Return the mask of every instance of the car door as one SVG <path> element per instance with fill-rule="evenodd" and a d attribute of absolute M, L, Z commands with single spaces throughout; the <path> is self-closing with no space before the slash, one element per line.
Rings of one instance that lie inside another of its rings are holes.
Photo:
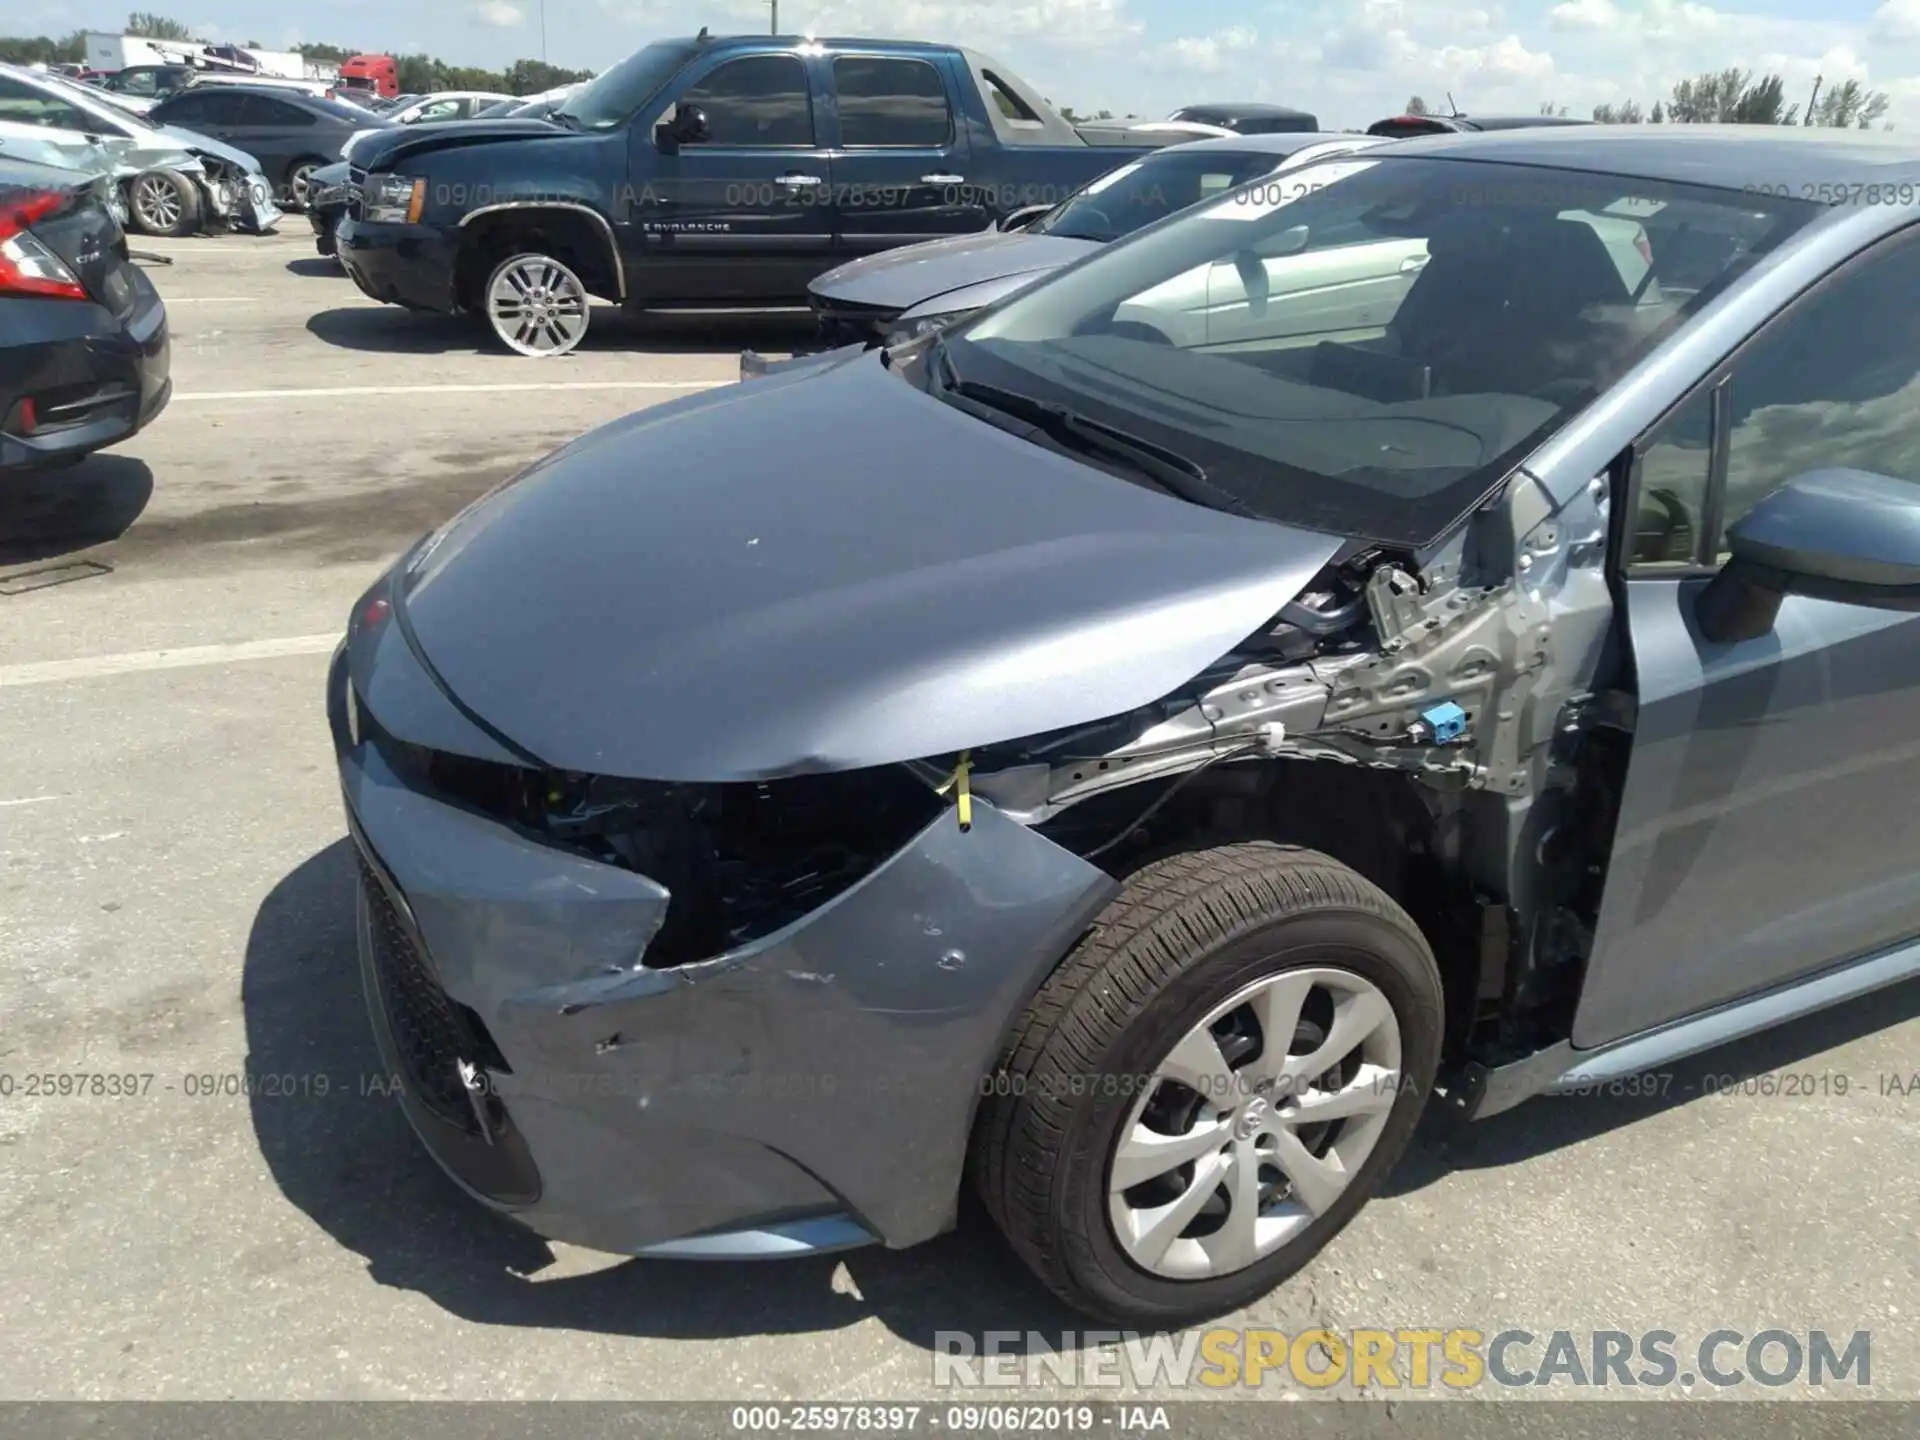
<path fill-rule="evenodd" d="M 1911 233 L 1873 248 L 1802 296 L 1678 406 L 1635 447 L 1619 582 L 1638 689 L 1638 712 L 1611 862 L 1573 1035 L 1576 1046 L 1593 1047 L 1909 940 L 1920 930 L 1920 616 L 1789 595 L 1768 634 L 1730 645 L 1707 642 L 1695 621 L 1699 594 L 1724 560 L 1724 529 L 1784 482 L 1810 470 L 1844 466 L 1896 477 L 1920 488 L 1920 238 Z"/>
<path fill-rule="evenodd" d="M 965 130 L 957 124 L 946 77 L 941 68 L 923 58 L 853 53 L 839 53 L 821 63 L 832 93 L 837 132 L 833 158 L 833 207 L 836 248 L 843 259 L 948 235 L 982 230 L 989 218 L 981 198 L 968 183 L 969 153 Z"/>
<path fill-rule="evenodd" d="M 75 104 L 21 80 L 0 73 L 0 141 L 9 138 L 34 145 L 36 154 L 76 168 L 88 168 L 87 156 L 112 132 Z"/>
<path fill-rule="evenodd" d="M 169 100 L 153 114 L 155 122 L 184 128 L 256 154 L 243 138 L 246 122 L 244 96 L 241 92 L 215 85 L 202 87 Z"/>
<path fill-rule="evenodd" d="M 651 301 L 762 302 L 802 298 L 809 280 L 832 265 L 831 163 L 823 143 L 809 66 L 789 48 L 723 57 L 693 76 L 661 118 L 676 123 L 694 109 L 706 115 L 707 134 L 699 140 L 662 141 L 646 118 L 637 121 L 629 133 L 630 183 L 623 218 L 636 244 L 637 263 L 629 267 L 634 295 Z"/>
<path fill-rule="evenodd" d="M 313 113 L 293 102 L 256 91 L 243 93 L 239 127 L 229 142 L 255 156 L 271 183 L 284 186 L 293 163 L 305 157 L 325 161 L 338 158 L 338 143 L 342 136 L 331 134 Z"/>

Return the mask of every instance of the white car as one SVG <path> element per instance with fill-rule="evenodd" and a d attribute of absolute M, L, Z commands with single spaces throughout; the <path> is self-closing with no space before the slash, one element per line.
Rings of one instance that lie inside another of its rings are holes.
<path fill-rule="evenodd" d="M 1390 338 L 1390 325 L 1430 257 L 1428 238 L 1403 237 L 1359 218 L 1341 234 L 1310 233 L 1306 226 L 1270 232 L 1267 240 L 1232 257 L 1174 276 L 1121 304 L 1115 316 L 1184 348 L 1298 348 L 1327 343 L 1370 345 Z M 1642 221 L 1659 210 L 1657 203 L 1633 201 L 1604 214 L 1572 209 L 1558 214 L 1557 221 L 1585 226 L 1601 242 L 1635 308 L 1657 317 L 1665 300 L 1651 272 L 1651 252 Z M 1277 173 L 1216 202 L 1204 214 L 1224 224 L 1253 221 L 1374 161 L 1353 159 Z M 1447 231 L 1466 247 L 1473 247 L 1475 218 L 1467 215 Z"/>
<path fill-rule="evenodd" d="M 387 118 L 398 123 L 409 124 L 468 119 L 480 110 L 515 97 L 492 92 L 450 91 L 425 95 L 404 108 L 389 112 Z"/>
<path fill-rule="evenodd" d="M 101 151 L 108 152 L 131 227 L 142 233 L 168 236 L 194 233 L 211 216 L 256 233 L 267 233 L 280 222 L 270 186 L 251 155 L 196 132 L 151 124 L 104 93 L 61 76 L 0 64 L 0 154 L 11 144 L 17 154 L 30 147 L 43 156 L 72 156 L 52 162 L 92 170 Z"/>

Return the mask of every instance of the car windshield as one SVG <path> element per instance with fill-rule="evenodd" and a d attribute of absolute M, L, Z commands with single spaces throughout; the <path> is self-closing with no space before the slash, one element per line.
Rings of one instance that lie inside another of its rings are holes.
<path fill-rule="evenodd" d="M 1273 153 L 1172 147 L 1102 175 L 1029 227 L 1029 233 L 1047 233 L 1063 238 L 1108 242 L 1129 234 L 1186 207 L 1224 193 L 1283 164 L 1285 156 Z"/>
<path fill-rule="evenodd" d="M 554 117 L 588 130 L 607 130 L 625 124 L 637 109 L 653 96 L 699 52 L 699 46 L 689 41 L 664 41 L 648 45 L 585 84 L 552 113 Z"/>
<path fill-rule="evenodd" d="M 1211 486 L 1262 517 L 1384 544 L 1418 546 L 1436 538 L 1502 480 L 1530 449 L 1601 393 L 1755 259 L 1820 211 L 1814 203 L 1578 172 L 1455 160 L 1341 157 L 1269 177 L 1135 235 L 948 332 L 945 369 L 958 380 L 1034 398 L 1141 437 L 1205 474 Z"/>

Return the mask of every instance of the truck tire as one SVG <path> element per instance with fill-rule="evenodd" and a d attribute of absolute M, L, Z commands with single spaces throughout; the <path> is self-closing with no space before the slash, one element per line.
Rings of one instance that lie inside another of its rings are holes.
<path fill-rule="evenodd" d="M 591 301 L 586 286 L 570 264 L 550 254 L 528 251 L 511 252 L 492 269 L 481 296 L 481 312 L 496 338 L 518 354 L 539 358 L 563 355 L 577 347 L 587 334 Z"/>
<path fill-rule="evenodd" d="M 201 191 L 190 178 L 176 171 L 158 169 L 139 173 L 126 182 L 128 227 L 140 234 L 165 238 L 176 238 L 195 234 L 201 227 L 203 215 Z"/>
<path fill-rule="evenodd" d="M 1406 1148 L 1437 1072 L 1445 1016 L 1441 976 L 1421 930 L 1389 896 L 1349 868 L 1318 852 L 1266 843 L 1242 843 L 1177 855 L 1141 868 L 1039 991 L 1011 1036 L 975 1123 L 971 1168 L 977 1189 L 1012 1247 L 1058 1297 L 1083 1313 L 1120 1326 L 1175 1327 L 1247 1305 L 1303 1266 L 1354 1216 Z"/>

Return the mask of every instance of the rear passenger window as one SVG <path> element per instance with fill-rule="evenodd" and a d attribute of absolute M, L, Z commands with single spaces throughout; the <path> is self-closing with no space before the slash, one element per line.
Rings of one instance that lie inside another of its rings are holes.
<path fill-rule="evenodd" d="M 843 144 L 850 148 L 939 148 L 950 144 L 953 126 L 945 87 L 936 68 L 924 60 L 847 56 L 834 59 L 833 70 Z"/>
<path fill-rule="evenodd" d="M 245 100 L 244 123 L 257 126 L 284 127 L 310 127 L 316 122 L 310 113 L 295 105 L 270 97 L 259 95 L 248 95 Z"/>
<path fill-rule="evenodd" d="M 679 97 L 679 107 L 700 107 L 707 117 L 711 134 L 705 145 L 724 147 L 812 147 L 815 143 L 809 84 L 803 62 L 793 55 L 755 55 L 729 60 Z"/>

